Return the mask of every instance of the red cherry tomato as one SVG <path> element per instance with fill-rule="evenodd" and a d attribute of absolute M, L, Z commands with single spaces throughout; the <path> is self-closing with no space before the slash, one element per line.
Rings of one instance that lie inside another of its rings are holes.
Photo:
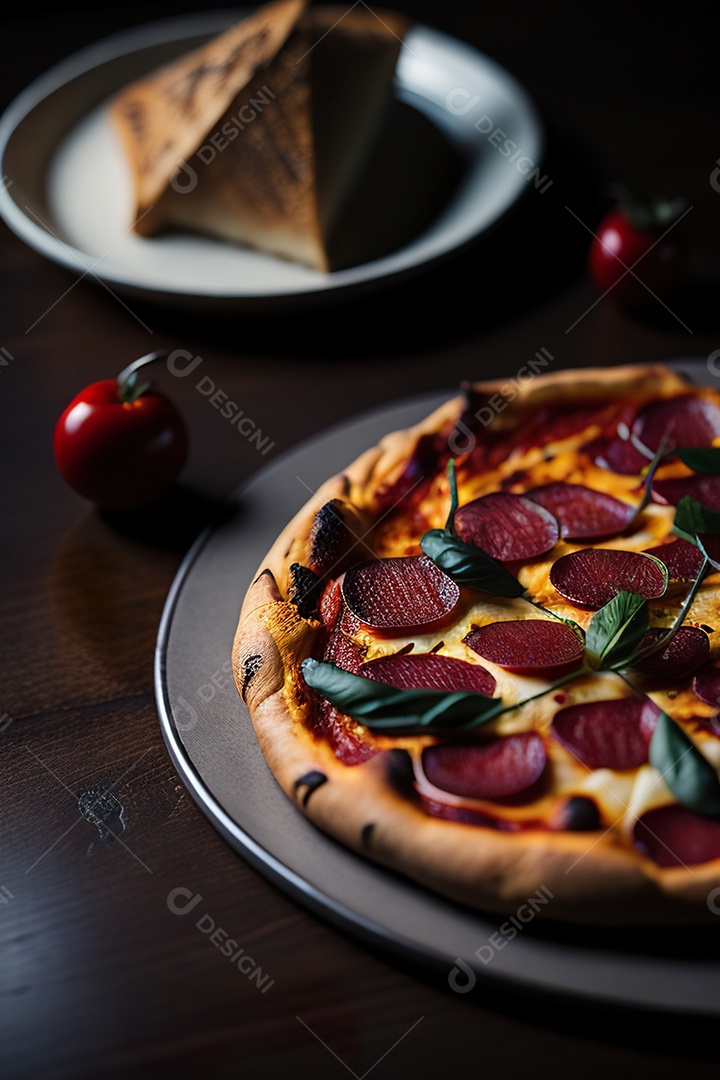
<path fill-rule="evenodd" d="M 121 400 L 118 379 L 107 379 L 92 384 L 75 397 L 59 418 L 54 433 L 54 454 L 60 474 L 76 492 L 103 508 L 117 510 L 130 509 L 148 504 L 169 490 L 186 461 L 188 445 L 187 431 L 181 417 L 169 399 L 156 391 L 147 391 L 128 401 Z"/>
<path fill-rule="evenodd" d="M 679 200 L 673 203 L 658 203 L 652 207 L 616 206 L 600 222 L 590 247 L 588 259 L 589 274 L 595 285 L 621 305 L 630 308 L 652 304 L 670 295 L 679 283 L 682 274 L 684 255 L 682 237 L 677 222 L 684 206 Z"/>

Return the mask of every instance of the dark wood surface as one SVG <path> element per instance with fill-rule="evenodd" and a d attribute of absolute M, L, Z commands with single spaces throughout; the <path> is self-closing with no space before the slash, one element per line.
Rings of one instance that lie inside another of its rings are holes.
<path fill-rule="evenodd" d="M 549 3 L 433 4 L 408 0 L 403 10 L 486 51 L 517 74 L 534 96 L 547 123 L 549 191 L 532 193 L 482 244 L 407 283 L 318 310 L 255 317 L 194 314 L 130 302 L 128 306 L 87 278 L 81 281 L 24 246 L 4 225 L 0 228 L 1 346 L 13 359 L 0 369 L 2 472 L 2 685 L 0 708 L 0 1069 L 6 1077 L 287 1077 L 481 1075 L 496 1080 L 525 1076 L 715 1077 L 715 1053 L 707 1021 L 614 1013 L 499 991 L 491 981 L 466 998 L 450 992 L 446 981 L 367 948 L 298 907 L 230 850 L 183 790 L 160 737 L 152 686 L 153 649 L 164 599 L 191 538 L 217 513 L 220 500 L 268 461 L 330 424 L 411 393 L 455 387 L 462 379 L 514 373 L 544 347 L 561 367 L 708 355 L 720 346 L 720 195 L 709 182 L 719 153 L 716 33 L 706 7 L 693 2 L 660 19 L 656 5 Z M 57 417 L 77 391 L 151 349 L 165 347 L 201 353 L 208 373 L 270 436 L 276 447 L 263 459 L 192 387 L 157 373 L 188 421 L 192 449 L 179 491 L 159 509 L 124 520 L 101 515 L 66 488 L 54 469 L 51 434 Z M 641 317 L 624 314 L 594 291 L 583 271 L 589 235 L 573 214 L 592 227 L 614 181 L 657 194 L 688 197 L 688 276 L 669 313 L 656 303 Z M 67 11 L 51 17 L 30 3 L 3 27 L 2 106 L 53 62 L 114 30 L 193 7 Z M 263 995 L 187 920 L 172 915 L 166 897 L 177 886 L 202 894 L 202 908 L 275 979 Z M 123 807 L 125 830 L 107 841 L 78 805 L 104 792 Z"/>

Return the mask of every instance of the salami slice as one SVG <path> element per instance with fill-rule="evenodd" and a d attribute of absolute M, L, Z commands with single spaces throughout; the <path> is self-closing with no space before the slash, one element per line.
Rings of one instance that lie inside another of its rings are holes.
<path fill-rule="evenodd" d="M 633 424 L 633 432 L 643 445 L 654 454 L 664 438 L 668 453 L 677 447 L 707 447 L 712 445 L 714 439 L 720 435 L 720 408 L 709 401 L 690 395 L 683 396 L 651 403 L 640 410 Z"/>
<path fill-rule="evenodd" d="M 649 463 L 650 455 L 644 455 L 631 441 L 618 437 L 606 438 L 600 437 L 585 445 L 583 449 L 593 462 L 600 467 L 621 475 L 639 476 Z"/>
<path fill-rule="evenodd" d="M 420 654 L 410 653 L 378 657 L 363 664 L 358 673 L 364 676 L 400 689 L 429 689 L 446 690 L 451 692 L 468 691 L 490 696 L 494 693 L 496 681 L 492 674 L 480 665 L 452 657 L 432 653 Z"/>
<path fill-rule="evenodd" d="M 666 567 L 671 580 L 694 580 L 698 573 L 703 561 L 703 557 L 698 547 L 686 540 L 679 539 L 665 543 L 653 548 L 646 549 L 644 553 L 659 559 Z"/>
<path fill-rule="evenodd" d="M 703 702 L 716 708 L 720 708 L 720 668 L 714 665 L 708 665 L 698 672 L 693 681 L 693 690 L 697 697 Z"/>
<path fill-rule="evenodd" d="M 459 587 L 426 556 L 422 555 L 372 560 L 351 568 L 344 577 L 342 589 L 344 601 L 350 613 L 368 627 L 389 633 L 399 633 L 427 628 L 440 623 L 451 614 L 458 602 L 460 594 Z"/>
<path fill-rule="evenodd" d="M 420 797 L 425 811 L 431 816 L 458 823 L 497 829 L 501 831 L 518 831 L 522 824 L 492 815 L 471 807 L 460 805 L 450 802 L 442 802 L 430 798 L 420 790 Z M 538 823 L 532 821 L 533 826 Z"/>
<path fill-rule="evenodd" d="M 635 846 L 658 865 L 663 867 L 696 865 L 720 858 L 720 820 L 707 818 L 680 805 L 669 805 L 647 811 L 636 823 L 633 835 Z"/>
<path fill-rule="evenodd" d="M 676 682 L 689 677 L 707 662 L 710 648 L 710 642 L 707 634 L 700 627 L 683 626 L 676 633 L 665 650 L 656 653 L 634 666 L 633 670 L 648 678 L 666 683 Z M 660 628 L 651 628 L 641 642 L 640 651 L 660 641 L 667 631 Z"/>
<path fill-rule="evenodd" d="M 455 528 L 462 541 L 474 544 L 502 563 L 541 556 L 551 550 L 558 541 L 560 534 L 559 525 L 553 514 L 527 497 L 503 492 L 495 492 L 481 497 L 461 507 L 455 516 Z"/>
<path fill-rule="evenodd" d="M 322 660 L 336 664 L 335 665 L 353 674 L 358 674 L 365 659 L 367 649 L 351 640 L 337 629 L 331 635 L 326 644 L 322 654 Z"/>
<path fill-rule="evenodd" d="M 634 592 L 648 599 L 657 598 L 665 592 L 666 585 L 664 572 L 652 559 L 641 553 L 622 550 L 587 548 L 563 556 L 554 563 L 550 572 L 550 580 L 556 591 L 578 607 L 596 610 L 608 602 L 621 590 Z"/>
<path fill-rule="evenodd" d="M 601 814 L 596 802 L 590 797 L 579 795 L 573 795 L 563 801 L 554 809 L 549 822 L 551 828 L 564 831 L 593 831 L 601 829 L 603 826 Z"/>
<path fill-rule="evenodd" d="M 465 644 L 484 659 L 516 673 L 531 674 L 549 673 L 560 668 L 568 668 L 581 664 L 584 652 L 584 646 L 578 635 L 565 623 L 548 619 L 505 620 L 474 628 L 463 639 Z"/>
<path fill-rule="evenodd" d="M 642 697 L 623 698 L 588 702 L 566 707 L 556 713 L 551 725 L 551 730 L 555 738 L 583 764 L 590 769 L 608 768 L 622 771 L 639 767 L 647 762 L 650 742 L 658 719 L 659 709 L 650 699 Z"/>
<path fill-rule="evenodd" d="M 720 511 L 720 476 L 714 475 L 693 475 L 685 477 L 655 480 L 652 486 L 653 496 L 656 501 L 676 506 L 684 496 L 689 496 L 711 509 Z"/>
<path fill-rule="evenodd" d="M 561 538 L 569 540 L 598 540 L 617 535 L 627 529 L 635 513 L 635 508 L 609 495 L 578 484 L 558 482 L 534 488 L 526 493 L 528 498 L 549 510 L 559 522 Z"/>
<path fill-rule="evenodd" d="M 426 747 L 422 753 L 422 765 L 426 777 L 434 786 L 454 795 L 482 799 L 505 798 L 529 789 L 541 776 L 546 764 L 546 753 L 542 739 L 537 732 L 531 731 L 490 739 L 482 743 L 464 744 L 443 744 Z"/>

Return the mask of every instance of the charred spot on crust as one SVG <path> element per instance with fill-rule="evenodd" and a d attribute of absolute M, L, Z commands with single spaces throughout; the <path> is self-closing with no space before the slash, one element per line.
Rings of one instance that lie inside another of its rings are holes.
<path fill-rule="evenodd" d="M 268 576 L 273 577 L 272 571 L 268 568 L 265 568 L 257 577 L 252 584 L 256 584 L 259 581 L 265 576 L 270 575 Z"/>
<path fill-rule="evenodd" d="M 375 827 L 374 823 L 369 823 L 362 828 L 361 835 L 361 846 L 365 849 L 369 849 L 371 845 L 372 834 Z"/>
<path fill-rule="evenodd" d="M 307 788 L 301 799 L 303 806 L 306 806 L 310 797 L 316 789 L 323 785 L 328 779 L 324 773 L 318 770 L 312 770 L 299 778 L 294 784 L 296 795 L 301 787 Z"/>
<path fill-rule="evenodd" d="M 318 605 L 323 586 L 321 580 L 313 570 L 299 563 L 293 563 L 289 569 L 290 579 L 288 587 L 288 599 L 296 608 L 300 616 L 305 619 L 319 619 Z"/>
<path fill-rule="evenodd" d="M 263 659 L 262 654 L 255 654 L 246 657 L 243 663 L 243 679 L 241 689 L 241 693 L 244 699 L 247 688 L 251 680 L 257 673 L 262 665 Z"/>
<path fill-rule="evenodd" d="M 311 565 L 321 574 L 326 574 L 332 571 L 339 574 L 344 568 L 342 563 L 354 545 L 354 536 L 347 522 L 342 502 L 336 498 L 322 506 L 315 516 L 310 535 L 311 552 L 310 557 Z"/>
<path fill-rule="evenodd" d="M 479 432 L 480 426 L 478 414 L 483 407 L 487 405 L 488 397 L 487 392 L 477 390 L 470 382 L 464 381 L 460 385 L 465 398 L 465 405 L 463 410 L 455 424 L 450 440 L 452 445 L 453 439 L 462 443 Z"/>

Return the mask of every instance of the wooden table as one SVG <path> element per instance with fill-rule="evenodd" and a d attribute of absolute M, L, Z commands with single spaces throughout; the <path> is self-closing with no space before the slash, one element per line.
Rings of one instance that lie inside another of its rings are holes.
<path fill-rule="evenodd" d="M 450 992 L 447 982 L 366 947 L 303 910 L 243 862 L 222 840 L 183 789 L 160 736 L 152 685 L 153 650 L 163 603 L 184 552 L 227 494 L 268 461 L 330 424 L 411 393 L 455 387 L 461 379 L 515 373 L 542 348 L 562 367 L 708 355 L 720 346 L 720 310 L 717 303 L 720 193 L 710 180 L 718 157 L 716 42 L 699 4 L 684 4 L 677 16 L 634 21 L 628 6 L 607 2 L 592 9 L 567 2 L 436 6 L 423 0 L 397 6 L 487 51 L 523 79 L 543 113 L 548 128 L 547 193 L 531 192 L 516 213 L 480 245 L 413 281 L 315 312 L 266 317 L 207 316 L 123 301 L 87 277 L 80 281 L 0 228 L 0 393 L 3 455 L 2 690 L 0 697 L 0 1061 L 3 1077 L 302 1077 L 482 1075 L 497 1080 L 521 1076 L 646 1077 L 714 1077 L 713 1052 L 700 1040 L 709 1023 L 638 1015 L 622 1020 L 596 1007 L 564 1006 L 482 985 L 472 999 Z M 190 458 L 170 518 L 151 513 L 124 523 L 104 517 L 67 489 L 55 471 L 51 437 L 57 416 L 79 389 L 154 348 L 183 348 L 202 355 L 208 373 L 271 437 L 276 446 L 264 459 L 197 394 L 160 371 L 157 378 L 181 408 L 191 433 Z M 611 181 L 688 198 L 689 278 L 669 311 L 654 303 L 642 318 L 628 316 L 596 293 L 583 274 L 587 243 Z M 111 31 L 193 7 L 177 4 L 141 9 L 37 15 L 31 5 L 3 29 L 2 105 L 52 63 Z M 204 909 L 273 976 L 272 992 L 262 995 L 192 924 L 171 914 L 166 897 L 180 886 L 202 894 Z M 105 791 L 123 807 L 125 828 L 113 842 L 78 807 Z"/>

